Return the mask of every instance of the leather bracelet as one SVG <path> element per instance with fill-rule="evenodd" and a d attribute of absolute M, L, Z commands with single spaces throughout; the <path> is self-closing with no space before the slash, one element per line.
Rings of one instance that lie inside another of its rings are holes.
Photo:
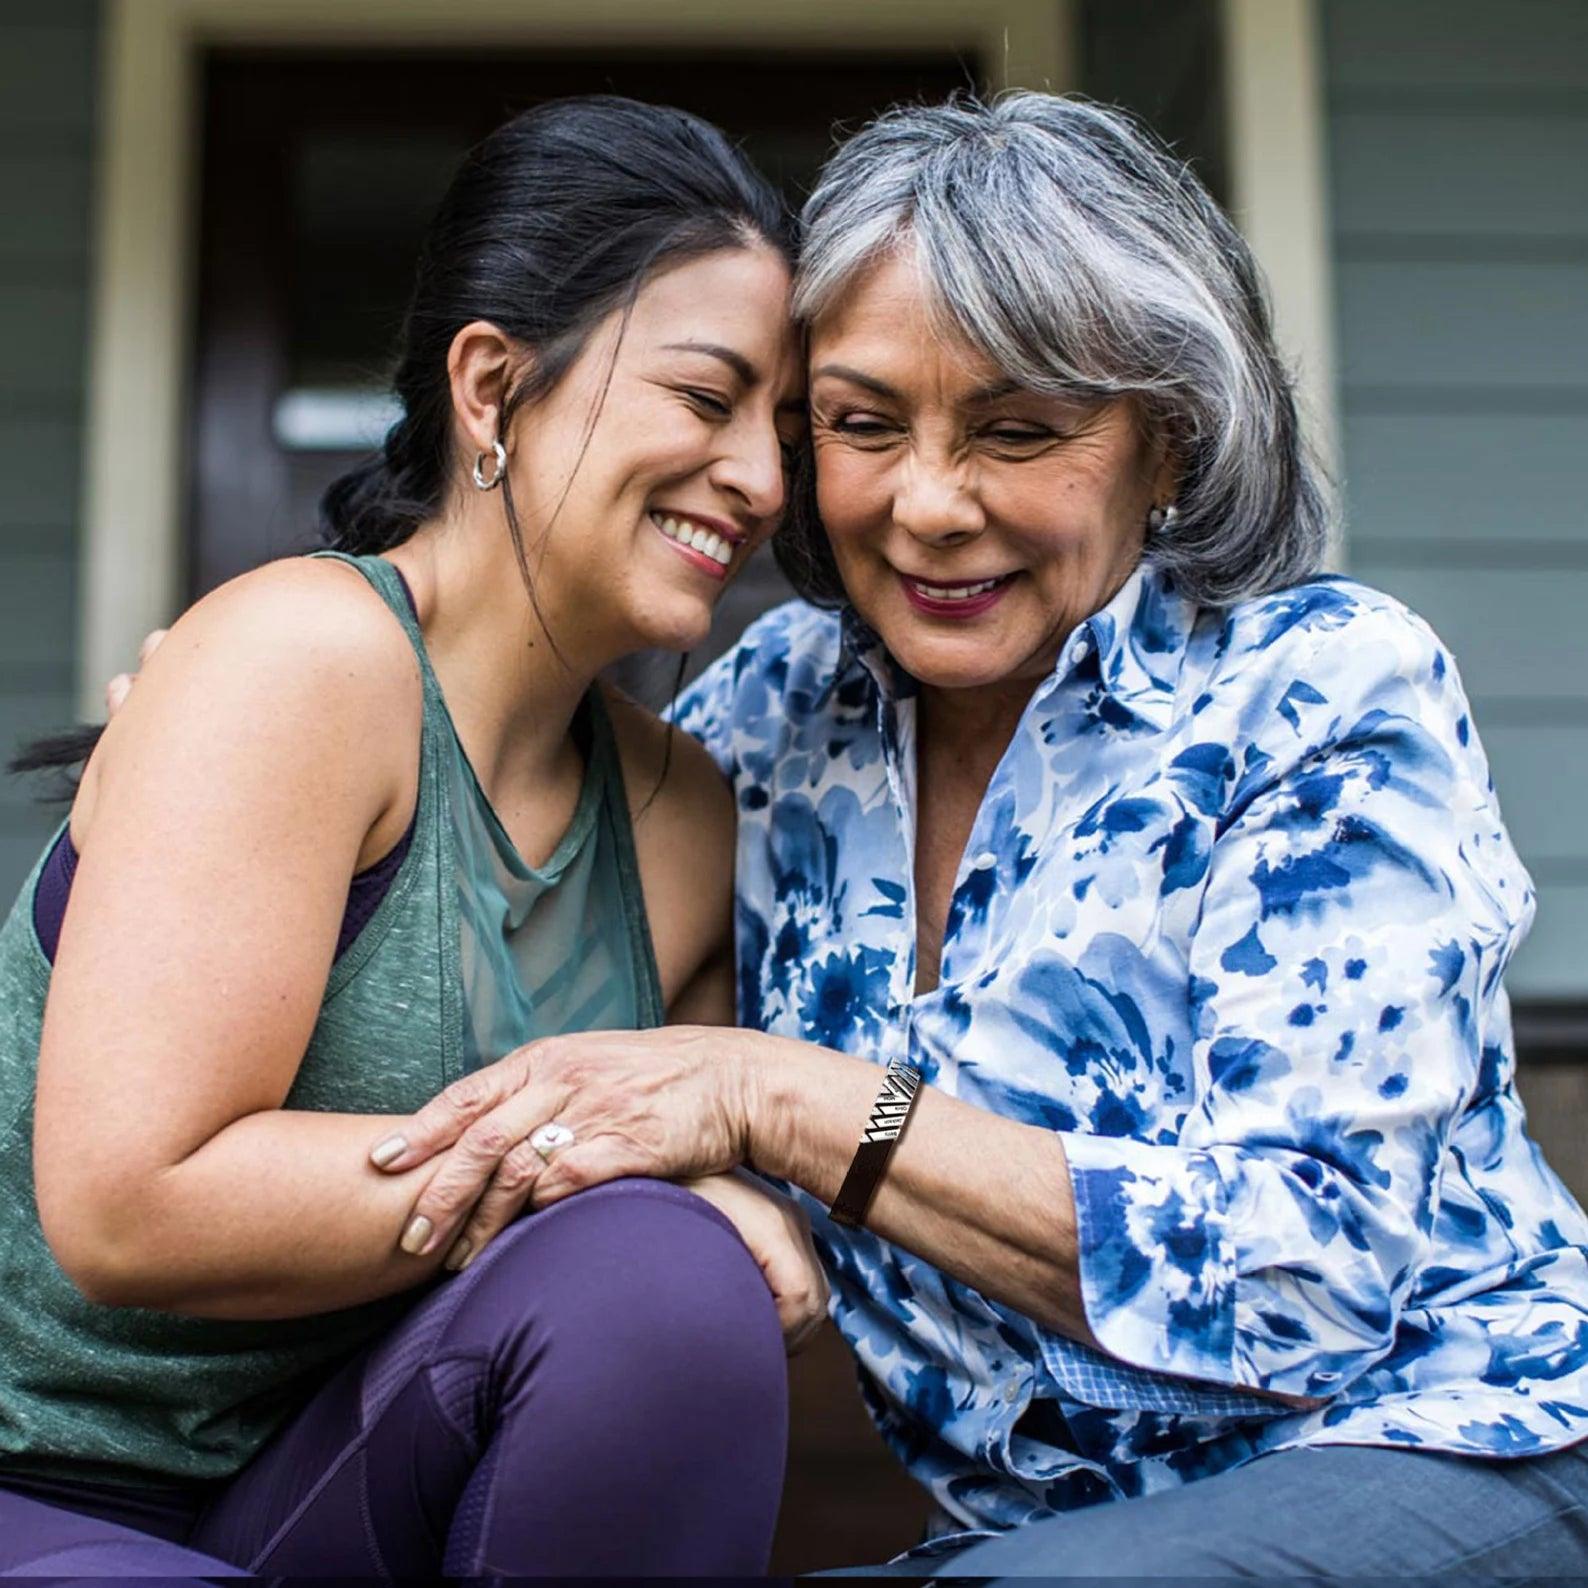
<path fill-rule="evenodd" d="M 898 1058 L 890 1062 L 852 1163 L 829 1211 L 834 1223 L 860 1228 L 883 1174 L 899 1140 L 919 1092 L 922 1072 Z"/>

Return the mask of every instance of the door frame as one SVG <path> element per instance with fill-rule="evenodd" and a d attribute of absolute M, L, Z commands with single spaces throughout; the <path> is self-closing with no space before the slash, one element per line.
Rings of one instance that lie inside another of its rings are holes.
<path fill-rule="evenodd" d="M 1276 340 L 1296 376 L 1299 407 L 1319 458 L 1331 480 L 1339 481 L 1342 461 L 1338 413 L 1335 306 L 1327 165 L 1327 108 L 1319 0 L 1222 0 L 1231 212 L 1268 278 L 1273 302 Z M 1337 510 L 1330 565 L 1342 567 L 1345 551 L 1341 514 Z"/>

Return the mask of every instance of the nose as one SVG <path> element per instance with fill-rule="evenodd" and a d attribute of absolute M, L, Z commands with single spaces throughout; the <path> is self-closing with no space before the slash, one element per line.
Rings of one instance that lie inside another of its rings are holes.
<path fill-rule="evenodd" d="M 982 532 L 987 521 L 979 500 L 967 484 L 962 467 L 951 457 L 931 458 L 912 448 L 900 461 L 900 474 L 894 496 L 893 521 L 915 539 L 935 547 L 952 547 Z"/>
<path fill-rule="evenodd" d="M 781 440 L 775 426 L 769 422 L 734 426 L 728 445 L 710 471 L 713 483 L 738 499 L 751 517 L 763 521 L 775 520 L 783 510 L 787 489 Z"/>

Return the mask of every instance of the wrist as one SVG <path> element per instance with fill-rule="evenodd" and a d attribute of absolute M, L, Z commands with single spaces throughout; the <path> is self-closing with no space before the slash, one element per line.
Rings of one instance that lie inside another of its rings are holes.
<path fill-rule="evenodd" d="M 825 1202 L 830 1202 L 846 1172 L 875 1096 L 880 1074 L 874 1064 L 798 1040 L 757 1033 L 749 1051 L 754 1102 L 750 1110 L 745 1161 L 760 1172 L 799 1187 Z"/>
<path fill-rule="evenodd" d="M 829 1211 L 834 1224 L 863 1228 L 871 1204 L 888 1168 L 918 1096 L 922 1078 L 919 1070 L 898 1056 L 888 1064 L 864 1132 Z"/>
<path fill-rule="evenodd" d="M 803 1046 L 759 1032 L 738 1032 L 746 1040 L 740 1056 L 741 1100 L 741 1161 L 759 1171 L 775 1175 L 783 1173 L 783 1156 L 777 1145 L 786 1140 L 787 1096 L 787 1070 L 795 1057 L 779 1050 Z"/>

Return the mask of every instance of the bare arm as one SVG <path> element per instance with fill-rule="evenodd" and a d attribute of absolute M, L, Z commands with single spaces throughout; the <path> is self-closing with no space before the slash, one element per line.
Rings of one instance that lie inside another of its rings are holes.
<path fill-rule="evenodd" d="M 1055 1132 L 1001 1118 L 926 1085 L 921 1092 L 866 1217 L 867 1228 L 1034 1321 L 1077 1339 L 1093 1343 L 1082 1305 L 1078 1271 L 1076 1216 L 1063 1144 Z M 877 1096 L 882 1073 L 877 1066 L 831 1050 L 768 1035 L 743 1033 L 753 1052 L 759 1083 L 749 1146 L 750 1162 L 832 1204 Z"/>
<path fill-rule="evenodd" d="M 1078 1222 L 1069 1162 L 1060 1133 L 1003 1118 L 926 1085 L 921 1092 L 866 1216 L 866 1228 L 1040 1325 L 1107 1353 L 1087 1319 L 1082 1296 Z M 748 1157 L 760 1168 L 800 1186 L 830 1205 L 836 1197 L 880 1085 L 879 1067 L 828 1049 L 759 1033 L 750 1040 L 758 1083 L 752 1112 Z M 1259 1398 L 1303 1410 L 1325 1404 L 1319 1399 L 1247 1387 Z"/>
<path fill-rule="evenodd" d="M 408 1194 L 368 1164 L 367 1143 L 380 1118 L 282 1110 L 319 1011 L 350 875 L 400 833 L 417 761 L 420 700 L 411 651 L 377 599 L 351 574 L 327 564 L 282 564 L 248 577 L 203 602 L 170 633 L 102 741 L 73 820 L 82 855 L 54 969 L 40 1053 L 34 1149 L 40 1218 L 57 1260 L 89 1297 L 103 1302 L 235 1318 L 305 1315 L 349 1305 L 410 1286 L 436 1266 L 398 1251 L 392 1234 L 428 1173 L 404 1173 Z"/>
<path fill-rule="evenodd" d="M 386 1116 L 269 1110 L 237 1120 L 140 1191 L 136 1232 L 121 1226 L 127 1249 L 93 1272 L 92 1299 L 208 1317 L 244 1319 L 295 1317 L 331 1311 L 405 1290 L 438 1270 L 438 1259 L 411 1257 L 395 1244 L 391 1231 L 402 1228 L 413 1197 L 389 1196 L 368 1163 L 367 1136 L 389 1122 Z M 429 1176 L 411 1172 L 400 1177 L 416 1195 Z"/>
<path fill-rule="evenodd" d="M 526 1201 L 537 1208 L 621 1175 L 711 1172 L 743 1162 L 831 1202 L 845 1174 L 882 1079 L 877 1065 L 838 1052 L 753 1031 L 671 1026 L 654 1032 L 594 1033 L 543 1039 L 447 1090 L 397 1129 L 404 1146 L 387 1161 L 393 1171 L 406 1171 L 444 1148 L 451 1156 L 417 1203 L 441 1232 L 487 1216 L 492 1230 Z M 1060 1134 L 1012 1121 L 925 1087 L 866 1220 L 868 1228 L 1043 1327 L 1104 1350 L 1082 1304 L 1080 1243 L 1070 1161 Z M 546 1163 L 511 1144 L 551 1116 L 571 1126 L 577 1139 Z M 1309 1407 L 1319 1401 L 1241 1383 L 1240 1387 L 1283 1405 Z M 511 1192 L 481 1192 L 498 1161 L 513 1168 Z M 1228 1388 L 1228 1378 L 1180 1373 Z"/>

